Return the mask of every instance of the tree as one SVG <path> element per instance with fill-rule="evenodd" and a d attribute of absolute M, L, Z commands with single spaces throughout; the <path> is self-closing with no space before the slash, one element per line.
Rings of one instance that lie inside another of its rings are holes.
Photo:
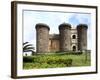
<path fill-rule="evenodd" d="M 32 44 L 29 44 L 29 42 L 25 42 L 24 44 L 23 42 L 23 52 L 32 52 L 32 54 L 36 53 L 34 51 L 35 49 Z"/>

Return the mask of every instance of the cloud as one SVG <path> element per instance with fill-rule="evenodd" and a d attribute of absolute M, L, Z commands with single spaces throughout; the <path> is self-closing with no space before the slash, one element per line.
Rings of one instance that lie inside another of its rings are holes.
<path fill-rule="evenodd" d="M 76 13 L 72 14 L 73 15 L 69 18 L 68 22 L 74 26 L 78 26 L 77 25 L 82 23 L 83 24 L 88 24 L 86 25 L 90 26 L 90 19 L 91 21 L 90 17 L 91 19 L 90 14 L 83 14 Z"/>
<path fill-rule="evenodd" d="M 75 25 L 79 24 L 79 20 L 76 14 L 75 14 L 70 17 L 72 18 L 69 18 L 68 23 L 69 23 L 74 26 L 77 26 Z"/>

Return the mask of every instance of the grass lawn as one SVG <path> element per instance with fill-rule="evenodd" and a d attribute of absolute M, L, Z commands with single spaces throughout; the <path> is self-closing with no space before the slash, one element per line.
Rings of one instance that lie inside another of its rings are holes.
<path fill-rule="evenodd" d="M 67 54 L 63 53 L 59 54 L 60 53 L 56 54 L 58 53 L 54 54 L 56 53 L 53 53 L 49 54 L 40 54 L 31 56 L 27 56 L 25 57 L 24 55 L 23 60 L 23 69 L 29 69 L 44 68 L 50 68 L 65 67 L 76 67 L 81 66 L 79 67 L 84 66 L 90 66 L 91 65 L 90 52 L 89 54 L 88 52 L 86 57 L 86 53 L 80 54 L 74 55 L 76 54 Z"/>

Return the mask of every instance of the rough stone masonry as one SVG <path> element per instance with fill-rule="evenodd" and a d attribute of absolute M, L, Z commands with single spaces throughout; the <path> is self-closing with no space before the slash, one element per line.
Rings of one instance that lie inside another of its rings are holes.
<path fill-rule="evenodd" d="M 63 52 L 68 51 L 78 51 L 87 50 L 87 32 L 88 26 L 85 24 L 80 24 L 75 27 L 77 28 L 73 28 L 72 29 L 71 24 L 65 23 L 63 23 L 58 26 L 59 32 L 59 34 L 49 34 L 50 29 L 48 25 L 47 24 L 39 23 L 38 24 L 37 23 L 35 27 L 36 29 L 36 52 L 39 53 L 55 52 L 59 51 Z"/>

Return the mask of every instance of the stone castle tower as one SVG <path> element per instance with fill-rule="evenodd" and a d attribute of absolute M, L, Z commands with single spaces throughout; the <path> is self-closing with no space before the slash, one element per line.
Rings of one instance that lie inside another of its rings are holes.
<path fill-rule="evenodd" d="M 50 27 L 49 29 L 48 25 L 41 23 L 40 23 L 36 25 L 36 40 L 37 46 L 36 46 L 38 54 L 39 53 L 43 52 L 41 53 L 45 52 L 48 52 L 49 46 L 48 47 L 49 41 L 49 33 Z"/>
<path fill-rule="evenodd" d="M 36 23 L 36 45 L 37 43 L 36 48 L 37 51 L 35 52 L 39 53 L 54 52 L 62 51 L 60 52 L 69 51 L 79 51 L 86 50 L 87 48 L 87 30 L 88 26 L 85 24 L 81 24 L 77 25 L 77 28 L 73 29 L 70 24 L 66 23 L 60 24 L 58 30 L 59 28 L 59 34 L 49 34 L 49 31 L 50 29 L 48 25 L 42 23 L 38 23 L 37 25 Z"/>
<path fill-rule="evenodd" d="M 59 26 L 59 36 L 60 34 L 59 38 L 60 37 L 59 41 L 60 39 L 60 51 L 70 51 L 71 49 L 71 37 L 70 39 L 71 31 L 71 25 L 69 24 L 64 23 L 60 25 Z"/>
<path fill-rule="evenodd" d="M 85 50 L 87 49 L 87 28 L 88 28 L 86 24 L 80 24 L 77 26 L 77 30 L 78 34 L 77 32 L 78 36 L 78 50 L 82 50 L 80 51 Z"/>

